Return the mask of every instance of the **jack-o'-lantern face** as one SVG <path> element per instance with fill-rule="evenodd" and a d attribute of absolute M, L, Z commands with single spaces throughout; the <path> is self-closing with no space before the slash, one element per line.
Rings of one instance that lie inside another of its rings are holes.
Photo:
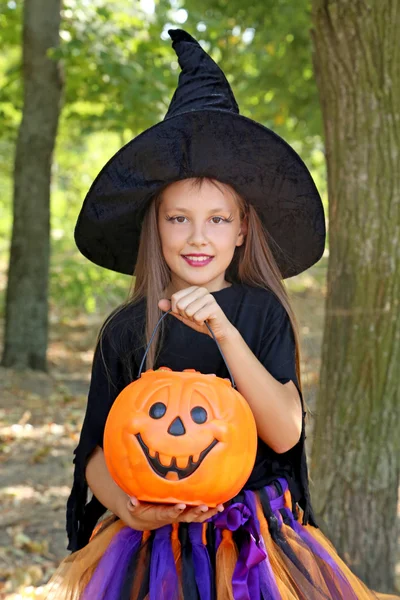
<path fill-rule="evenodd" d="M 115 401 L 107 420 L 104 436 L 104 450 L 107 465 L 113 478 L 124 491 L 141 499 L 154 502 L 184 502 L 190 504 L 206 503 L 211 507 L 234 496 L 246 482 L 255 461 L 257 436 L 254 418 L 246 401 L 231 385 L 229 381 L 210 375 L 204 375 L 193 370 L 174 372 L 164 367 L 157 371 L 149 370 L 123 390 Z"/>

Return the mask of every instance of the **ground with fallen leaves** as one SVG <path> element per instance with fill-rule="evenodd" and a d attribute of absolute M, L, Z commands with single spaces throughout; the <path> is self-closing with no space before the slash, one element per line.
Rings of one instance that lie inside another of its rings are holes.
<path fill-rule="evenodd" d="M 49 370 L 47 374 L 30 371 L 21 373 L 10 369 L 0 368 L 0 503 L 2 508 L 0 512 L 0 599 L 14 600 L 38 597 L 44 585 L 62 558 L 66 555 L 65 506 L 72 480 L 72 452 L 78 441 L 85 408 L 94 346 L 98 330 L 106 315 L 84 316 L 60 320 L 55 314 L 51 314 L 50 336 L 48 354 Z M 300 286 L 291 293 L 301 328 L 303 350 L 302 365 L 304 393 L 308 405 L 313 408 L 318 377 L 323 318 L 324 294 L 320 284 L 308 273 Z"/>
<path fill-rule="evenodd" d="M 63 324 L 54 319 L 51 324 L 48 357 L 49 370 L 47 374 L 31 371 L 21 373 L 10 369 L 0 368 L 0 477 L 1 481 L 0 498 L 0 598 L 12 599 L 35 597 L 34 592 L 39 585 L 47 580 L 57 564 L 66 554 L 65 515 L 65 505 L 70 489 L 72 473 L 72 452 L 78 441 L 85 408 L 93 350 L 98 328 L 101 324 L 98 318 L 82 318 Z"/>

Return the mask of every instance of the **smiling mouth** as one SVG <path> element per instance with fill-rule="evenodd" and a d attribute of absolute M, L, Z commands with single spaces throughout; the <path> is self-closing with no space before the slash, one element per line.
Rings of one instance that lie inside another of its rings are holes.
<path fill-rule="evenodd" d="M 189 265 L 197 267 L 204 266 L 208 264 L 213 260 L 214 256 L 207 256 L 205 255 L 201 256 L 185 255 L 181 255 L 182 257 Z"/>
<path fill-rule="evenodd" d="M 218 442 L 215 438 L 208 447 L 200 453 L 198 460 L 194 463 L 193 459 L 193 455 L 190 455 L 187 466 L 184 468 L 179 468 L 176 463 L 176 457 L 173 457 L 169 466 L 164 466 L 159 459 L 159 454 L 157 451 L 154 458 L 150 456 L 149 448 L 147 446 L 144 442 L 140 434 L 136 434 L 136 437 L 150 465 L 157 475 L 170 480 L 181 480 L 191 475 L 200 465 L 209 452 L 213 449 Z"/>

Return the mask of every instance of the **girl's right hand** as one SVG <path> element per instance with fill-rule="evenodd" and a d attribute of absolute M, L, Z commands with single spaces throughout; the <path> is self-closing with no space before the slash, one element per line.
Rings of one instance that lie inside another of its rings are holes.
<path fill-rule="evenodd" d="M 157 504 L 142 502 L 133 497 L 128 497 L 124 508 L 122 505 L 119 516 L 128 526 L 141 531 L 147 531 L 159 528 L 165 525 L 180 522 L 198 522 L 202 523 L 219 512 L 224 510 L 223 503 L 214 508 L 209 509 L 206 505 L 202 505 L 194 507 L 187 507 L 182 503 L 174 505 L 162 504 Z"/>

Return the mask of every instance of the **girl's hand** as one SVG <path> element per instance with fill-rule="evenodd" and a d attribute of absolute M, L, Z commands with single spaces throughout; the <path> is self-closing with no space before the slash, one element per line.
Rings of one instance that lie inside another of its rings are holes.
<path fill-rule="evenodd" d="M 208 322 L 217 340 L 220 341 L 226 338 L 235 329 L 222 310 L 210 292 L 206 288 L 202 287 L 193 286 L 179 291 L 173 294 L 170 300 L 166 299 L 161 299 L 157 305 L 161 310 L 168 311 L 171 307 L 173 315 L 185 324 L 197 331 L 203 333 L 212 337 L 204 322 Z"/>
<path fill-rule="evenodd" d="M 215 508 L 210 509 L 205 505 L 194 507 L 188 507 L 184 504 L 171 505 L 140 502 L 135 497 L 127 498 L 125 509 L 123 507 L 118 516 L 129 526 L 135 529 L 143 531 L 147 531 L 159 528 L 165 525 L 180 522 L 203 522 L 224 509 L 222 503 Z"/>

